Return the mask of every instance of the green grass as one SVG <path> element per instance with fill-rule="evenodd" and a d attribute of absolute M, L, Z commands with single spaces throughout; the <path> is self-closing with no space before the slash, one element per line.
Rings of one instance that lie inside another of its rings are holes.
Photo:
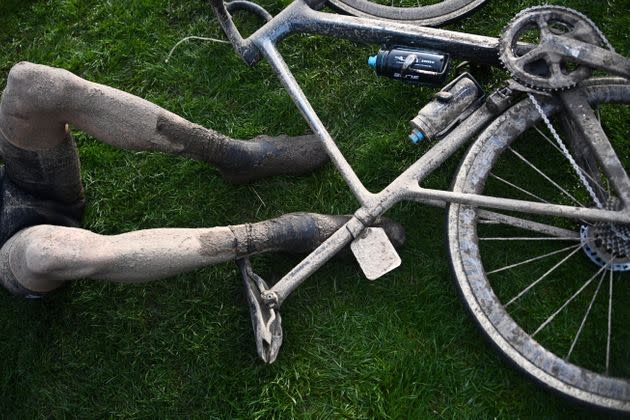
<path fill-rule="evenodd" d="M 401 253 L 403 266 L 376 282 L 365 281 L 352 258 L 338 258 L 319 271 L 287 301 L 282 310 L 285 339 L 278 361 L 269 367 L 257 360 L 246 303 L 235 264 L 225 264 L 149 284 L 130 286 L 79 280 L 44 301 L 27 301 L 0 294 L 0 416 L 7 417 L 279 417 L 419 418 L 424 417 L 572 417 L 590 414 L 538 387 L 510 368 L 485 342 L 460 304 L 451 280 L 444 243 L 443 211 L 402 203 L 387 214 L 405 225 L 408 241 Z M 192 121 L 237 138 L 249 138 L 261 133 L 301 135 L 309 130 L 266 63 L 248 69 L 227 45 L 193 41 L 180 47 L 167 65 L 163 60 L 176 41 L 187 35 L 223 37 L 206 1 L 181 2 L 164 0 L 108 1 L 51 0 L 0 0 L 0 87 L 4 87 L 9 68 L 20 59 L 65 68 L 82 77 L 136 94 Z M 267 219 L 293 210 L 351 214 L 357 203 L 331 166 L 303 178 L 273 178 L 245 186 L 226 186 L 213 167 L 171 156 L 116 150 L 77 132 L 88 202 L 85 227 L 106 235 L 144 228 L 213 226 Z M 407 123 L 434 92 L 374 77 L 364 62 L 378 48 L 321 37 L 294 36 L 280 48 L 321 117 L 366 185 L 374 191 L 384 186 L 428 148 L 406 144 Z M 621 53 L 630 55 L 630 0 L 570 0 L 549 2 L 573 7 L 590 15 Z M 538 3 L 534 0 L 491 1 L 483 9 L 451 28 L 495 36 L 521 8 Z M 276 255 L 256 258 L 255 269 L 269 282 L 275 282 L 300 260 Z M 428 179 L 429 186 L 447 188 L 461 153 Z M 263 4 L 276 14 L 283 4 L 268 0 Z M 484 80 L 490 85 L 504 76 L 496 70 Z"/>

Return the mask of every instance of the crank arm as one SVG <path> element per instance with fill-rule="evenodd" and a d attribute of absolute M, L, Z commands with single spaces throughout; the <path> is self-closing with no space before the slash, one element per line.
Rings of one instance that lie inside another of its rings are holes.
<path fill-rule="evenodd" d="M 269 308 L 261 299 L 261 293 L 267 290 L 268 286 L 263 279 L 253 272 L 249 259 L 244 258 L 236 261 L 241 272 L 250 309 L 250 313 L 256 344 L 257 352 L 260 358 L 266 363 L 273 363 L 276 359 L 283 340 L 283 334 L 281 324 L 281 317 L 278 308 Z"/>
<path fill-rule="evenodd" d="M 549 41 L 553 46 L 553 51 L 555 51 L 564 57 L 571 59 L 578 63 L 583 64 L 589 67 L 609 72 L 609 73 L 630 79 L 630 59 L 610 50 L 577 40 L 559 36 L 555 36 Z"/>

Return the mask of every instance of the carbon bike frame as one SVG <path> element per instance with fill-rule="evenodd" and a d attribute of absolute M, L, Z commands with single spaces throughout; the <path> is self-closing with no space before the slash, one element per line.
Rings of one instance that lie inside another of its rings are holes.
<path fill-rule="evenodd" d="M 269 289 L 261 291 L 262 301 L 270 308 L 279 307 L 289 295 L 313 273 L 394 205 L 402 201 L 414 201 L 442 207 L 449 202 L 583 220 L 630 224 L 630 213 L 627 209 L 627 199 L 630 195 L 630 180 L 614 152 L 594 113 L 582 95 L 574 92 L 559 95 L 571 120 L 581 122 L 580 129 L 590 141 L 590 148 L 622 200 L 622 210 L 616 211 L 542 203 L 423 188 L 420 183 L 458 149 L 469 141 L 512 105 L 510 89 L 500 90 L 489 96 L 486 102 L 436 144 L 384 189 L 376 194 L 368 191 L 344 157 L 314 110 L 275 46 L 292 33 L 311 33 L 343 38 L 362 43 L 388 44 L 394 42 L 406 45 L 415 45 L 447 52 L 453 57 L 483 64 L 498 65 L 499 40 L 495 38 L 399 23 L 327 13 L 315 10 L 323 4 L 296 0 L 247 39 L 243 39 L 234 24 L 222 0 L 209 0 L 223 29 L 236 50 L 248 65 L 254 65 L 264 57 L 274 70 L 310 127 L 319 137 L 329 156 L 358 201 L 360 206 L 349 221 Z M 484 217 L 509 224 L 524 226 L 534 231 L 550 230 L 533 222 L 483 210 Z M 559 104 L 558 98 L 539 97 L 545 111 Z M 597 61 L 597 57 L 590 57 L 588 52 L 582 58 L 584 62 Z M 567 232 L 558 228 L 555 236 L 566 236 Z M 527 44 L 517 46 L 527 50 Z"/>

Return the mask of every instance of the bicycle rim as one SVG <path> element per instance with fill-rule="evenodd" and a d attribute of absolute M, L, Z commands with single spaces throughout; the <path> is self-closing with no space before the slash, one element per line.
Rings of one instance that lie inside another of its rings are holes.
<path fill-rule="evenodd" d="M 389 20 L 411 23 L 427 26 L 439 26 L 455 20 L 471 12 L 483 4 L 487 0 L 378 0 L 374 1 L 362 0 L 329 0 L 330 4 L 337 9 L 354 16 L 373 17 Z"/>
<path fill-rule="evenodd" d="M 583 221 L 503 212 L 490 212 L 470 206 L 451 204 L 446 217 L 451 262 L 460 296 L 483 333 L 505 357 L 524 372 L 546 386 L 570 398 L 601 408 L 630 413 L 630 304 L 630 273 L 621 265 L 613 267 L 611 261 L 597 262 L 588 246 L 604 249 L 608 246 L 604 240 L 597 245 L 590 238 L 594 231 L 593 225 Z M 531 102 L 525 100 L 497 119 L 471 147 L 454 180 L 453 190 L 457 191 L 564 204 L 593 206 L 589 193 L 581 183 L 563 154 L 554 144 L 553 136 L 546 133 Z M 602 105 L 601 121 L 619 158 L 626 164 L 630 164 L 630 142 L 623 140 L 630 129 L 630 109 L 606 104 L 630 104 L 630 83 L 621 79 L 603 79 L 589 82 L 584 89 L 591 103 Z M 599 170 L 588 177 L 602 197 L 615 200 Z M 626 226 L 610 225 L 613 233 Z M 508 121 L 518 116 L 517 126 Z M 550 111 L 559 112 L 557 104 Z"/>

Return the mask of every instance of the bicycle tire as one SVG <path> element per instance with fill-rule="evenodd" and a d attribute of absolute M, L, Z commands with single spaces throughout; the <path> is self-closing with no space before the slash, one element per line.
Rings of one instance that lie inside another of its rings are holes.
<path fill-rule="evenodd" d="M 424 26 L 439 26 L 456 20 L 470 13 L 483 4 L 487 0 L 443 0 L 438 3 L 427 5 L 412 7 L 399 7 L 391 5 L 383 5 L 367 0 L 328 0 L 328 3 L 334 8 L 340 11 L 354 16 L 378 18 L 388 20 L 406 23 L 412 23 Z"/>
<path fill-rule="evenodd" d="M 552 263 L 557 264 L 561 254 L 550 255 L 538 254 L 553 248 L 545 243 L 562 241 L 527 241 L 528 247 L 510 245 L 504 241 L 497 246 L 488 234 L 523 232 L 520 228 L 496 223 L 497 219 L 485 217 L 480 209 L 468 205 L 450 204 L 447 214 L 448 248 L 455 281 L 461 299 L 481 331 L 502 356 L 537 382 L 569 398 L 594 407 L 630 414 L 630 355 L 627 347 L 630 317 L 628 309 L 612 306 L 619 298 L 627 302 L 630 280 L 619 277 L 615 280 L 611 271 L 596 265 L 580 250 L 556 269 L 538 281 L 537 274 L 548 272 Z M 510 149 L 526 151 L 530 147 L 530 156 L 540 155 L 540 161 L 556 162 L 539 145 L 534 148 L 532 138 L 523 139 L 521 135 L 539 121 L 540 116 L 529 100 L 524 100 L 494 121 L 470 148 L 454 178 L 453 191 L 482 194 L 503 190 L 506 197 L 513 188 L 500 181 L 503 168 L 514 173 L 514 179 L 523 180 L 520 168 L 512 161 Z M 630 104 L 630 82 L 623 79 L 607 78 L 585 82 L 583 89 L 591 104 Z M 575 292 L 574 284 L 589 278 L 583 270 L 591 272 L 603 271 L 596 290 L 596 281 L 587 285 L 588 294 L 579 295 L 573 300 L 564 300 Z M 604 331 L 592 326 L 607 319 L 605 361 L 601 360 L 601 348 Z M 514 302 L 514 290 L 519 291 L 533 279 L 538 282 Z M 628 159 L 628 141 L 620 145 L 614 143 L 618 155 Z M 571 226 L 577 222 L 551 217 L 556 226 Z M 630 116 L 629 107 L 625 107 L 621 114 L 627 124 Z M 561 110 L 557 103 L 551 107 L 551 114 Z M 610 295 L 604 298 L 609 279 L 611 284 Z M 523 263 L 531 255 L 540 259 Z M 498 260 L 502 266 L 496 271 L 493 266 Z M 554 189 L 539 187 L 545 194 Z M 516 126 L 511 121 L 516 115 L 519 119 Z M 539 234 L 529 231 L 528 235 L 538 238 Z M 510 261 L 505 259 L 515 255 L 520 258 Z M 568 172 L 559 168 L 554 174 Z M 565 279 L 559 275 L 563 272 L 569 274 Z M 579 241 L 576 250 L 584 248 Z M 532 221 L 536 216 L 527 215 Z M 575 181 L 567 181 L 575 187 Z"/>

